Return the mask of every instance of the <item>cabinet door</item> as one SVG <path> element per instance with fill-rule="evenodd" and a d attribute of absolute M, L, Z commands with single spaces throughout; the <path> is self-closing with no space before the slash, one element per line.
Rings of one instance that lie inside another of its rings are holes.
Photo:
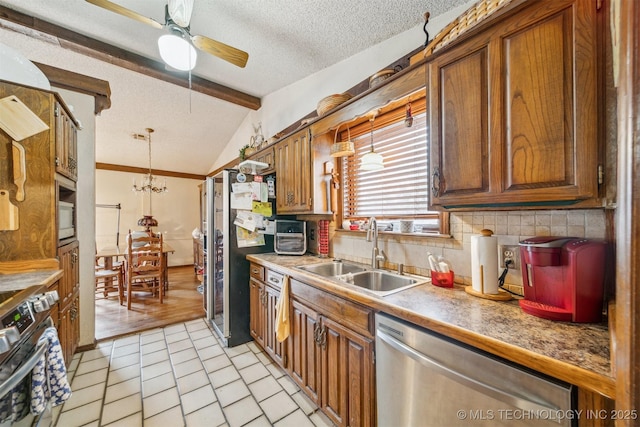
<path fill-rule="evenodd" d="M 570 205 L 587 200 L 581 206 L 598 205 L 598 129 L 597 80 L 598 58 L 596 4 L 588 1 L 559 0 L 552 2 L 531 2 L 528 6 L 442 53 L 427 65 L 429 97 L 429 132 L 432 205 L 450 208 L 476 206 L 521 206 Z"/>
<path fill-rule="evenodd" d="M 78 345 L 79 339 L 80 318 L 79 317 L 79 295 L 76 293 L 68 304 L 61 309 L 59 313 L 58 332 L 60 342 L 66 366 L 69 366 Z"/>
<path fill-rule="evenodd" d="M 312 174 L 310 135 L 310 129 L 305 129 L 278 143 L 275 148 L 276 168 L 278 176 L 276 182 L 276 199 L 277 213 L 303 213 L 312 211 Z"/>
<path fill-rule="evenodd" d="M 59 102 L 56 102 L 54 111 L 55 121 L 56 171 L 61 174 L 75 181 L 77 178 L 77 132 L 75 124 L 69 115 Z"/>
<path fill-rule="evenodd" d="M 268 164 L 269 166 L 264 169 L 260 170 L 260 174 L 264 175 L 273 172 L 275 169 L 275 152 L 274 147 L 268 147 L 268 148 L 260 151 L 254 155 L 250 156 L 249 155 L 249 159 Z"/>
<path fill-rule="evenodd" d="M 374 424 L 375 393 L 373 389 L 373 342 L 327 318 L 322 317 L 322 326 L 320 336 L 320 345 L 322 349 L 321 367 L 322 371 L 322 389 L 321 407 L 335 424 L 343 426 L 369 426 Z"/>
<path fill-rule="evenodd" d="M 489 192 L 490 188 L 489 143 L 489 126 L 488 93 L 489 89 L 488 72 L 488 48 L 484 43 L 472 46 L 464 45 L 441 56 L 428 65 L 430 108 L 431 171 L 432 203 L 436 205 L 446 201 L 455 201 L 469 195 L 476 195 Z"/>
<path fill-rule="evenodd" d="M 291 333 L 288 339 L 289 343 L 289 358 L 288 369 L 291 377 L 307 394 L 315 403 L 319 404 L 320 392 L 320 348 L 316 342 L 316 338 L 319 330 L 319 316 L 317 312 L 296 300 L 292 298 L 290 307 L 291 327 Z"/>
<path fill-rule="evenodd" d="M 61 305 L 66 305 L 74 293 L 78 291 L 79 287 L 79 244 L 77 240 L 73 242 L 58 248 L 58 256 L 60 267 L 63 271 L 63 276 L 60 282 L 59 292 L 60 302 Z"/>
<path fill-rule="evenodd" d="M 264 334 L 266 318 L 265 315 L 266 311 L 263 304 L 264 298 L 264 285 L 254 279 L 250 279 L 249 289 L 250 295 L 250 334 L 260 346 L 264 348 Z"/>
<path fill-rule="evenodd" d="M 266 285 L 264 287 L 264 303 L 266 325 L 264 335 L 264 350 L 270 355 L 272 359 L 282 367 L 286 369 L 286 362 L 285 358 L 286 352 L 286 344 L 288 340 L 281 342 L 278 341 L 276 335 L 276 324 L 275 326 L 277 315 L 276 310 L 276 306 L 280 295 L 280 291 L 270 286 Z"/>
<path fill-rule="evenodd" d="M 496 49 L 500 54 L 504 68 L 501 84 L 502 98 L 505 103 L 502 124 L 503 158 L 502 190 L 507 200 L 577 200 L 597 197 L 597 148 L 596 5 L 592 2 L 581 1 L 569 2 L 554 2 L 550 11 L 536 5 L 543 20 L 526 15 L 503 24 L 505 33 Z"/>

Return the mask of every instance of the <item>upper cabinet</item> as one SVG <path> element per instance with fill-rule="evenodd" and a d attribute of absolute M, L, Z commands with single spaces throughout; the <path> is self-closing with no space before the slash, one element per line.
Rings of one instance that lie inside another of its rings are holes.
<path fill-rule="evenodd" d="M 77 181 L 77 126 L 73 119 L 60 102 L 56 101 L 54 110 L 55 122 L 55 135 L 56 155 L 55 159 L 56 171 L 61 174 L 74 181 Z"/>
<path fill-rule="evenodd" d="M 426 63 L 431 180 L 431 205 L 437 208 L 460 208 L 498 206 L 598 206 L 599 178 L 598 114 L 597 97 L 598 87 L 597 16 L 596 3 L 588 0 L 548 0 L 526 4 L 506 18 L 497 19 L 483 30 L 437 53 Z"/>
<path fill-rule="evenodd" d="M 275 144 L 275 161 L 277 174 L 276 181 L 276 209 L 278 214 L 331 214 L 328 187 L 329 175 L 324 175 L 324 161 L 330 161 L 329 151 L 330 147 L 325 136 L 314 139 L 308 126 Z"/>

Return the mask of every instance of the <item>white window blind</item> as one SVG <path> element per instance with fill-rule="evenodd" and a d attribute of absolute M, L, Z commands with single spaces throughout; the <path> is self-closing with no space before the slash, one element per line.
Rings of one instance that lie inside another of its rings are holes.
<path fill-rule="evenodd" d="M 371 150 L 371 123 L 367 122 L 357 126 L 350 130 L 355 147 L 355 155 L 343 158 L 343 218 L 348 219 L 360 219 L 374 216 L 381 219 L 416 218 L 437 218 L 439 213 L 428 210 L 428 169 L 425 102 L 412 103 L 413 123 L 411 127 L 405 126 L 405 112 L 404 107 L 374 119 L 373 143 L 374 151 L 382 155 L 384 160 L 384 169 L 375 171 L 363 171 L 359 169 L 362 156 Z M 341 132 L 341 138 L 346 137 L 347 132 Z"/>

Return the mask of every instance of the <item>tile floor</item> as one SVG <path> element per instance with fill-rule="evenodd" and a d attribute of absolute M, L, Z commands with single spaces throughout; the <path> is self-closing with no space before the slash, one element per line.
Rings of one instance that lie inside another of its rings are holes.
<path fill-rule="evenodd" d="M 268 426 L 333 426 L 330 421 L 259 347 L 252 342 L 231 348 L 224 348 L 202 318 L 109 341 L 100 342 L 96 349 L 76 354 L 69 369 L 73 394 L 65 404 L 54 411 L 58 427 L 95 426 L 132 427 Z"/>

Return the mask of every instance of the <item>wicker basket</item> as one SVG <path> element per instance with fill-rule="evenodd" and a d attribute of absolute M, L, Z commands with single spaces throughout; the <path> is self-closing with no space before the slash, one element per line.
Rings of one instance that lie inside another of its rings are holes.
<path fill-rule="evenodd" d="M 334 94 L 326 97 L 319 101 L 317 105 L 317 112 L 319 116 L 323 115 L 327 112 L 333 109 L 339 105 L 347 101 L 353 97 L 348 93 L 344 93 L 342 94 Z"/>
<path fill-rule="evenodd" d="M 424 58 L 449 44 L 455 40 L 461 35 L 472 28 L 495 12 L 512 2 L 512 0 L 480 0 L 468 9 L 461 15 L 439 32 L 424 50 Z"/>

